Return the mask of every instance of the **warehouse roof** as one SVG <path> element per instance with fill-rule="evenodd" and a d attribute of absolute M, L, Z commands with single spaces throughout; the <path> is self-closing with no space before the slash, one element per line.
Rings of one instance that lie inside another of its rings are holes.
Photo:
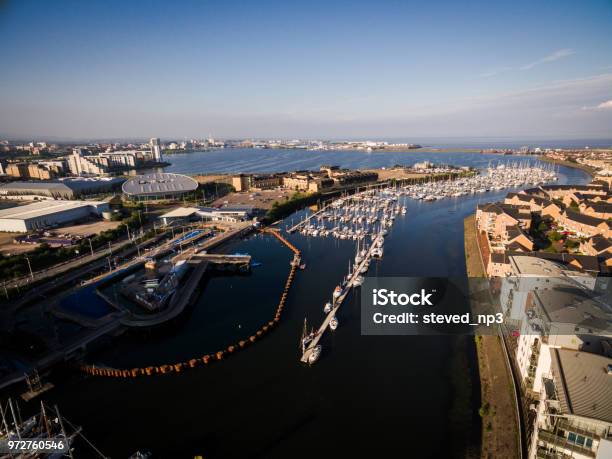
<path fill-rule="evenodd" d="M 153 173 L 151 174 L 139 175 L 125 182 L 122 187 L 124 193 L 131 195 L 147 195 L 170 194 L 176 192 L 185 192 L 197 190 L 198 182 L 190 177 L 184 175 L 169 173 Z"/>
<path fill-rule="evenodd" d="M 68 210 L 79 208 L 86 206 L 99 206 L 107 203 L 100 201 L 63 201 L 45 200 L 22 206 L 13 207 L 0 210 L 0 219 L 17 219 L 24 220 L 34 218 Z"/>
<path fill-rule="evenodd" d="M 62 193 L 102 188 L 110 186 L 123 182 L 125 180 L 119 177 L 87 178 L 80 178 L 65 178 L 48 181 L 16 181 L 0 185 L 0 191 L 45 191 Z"/>

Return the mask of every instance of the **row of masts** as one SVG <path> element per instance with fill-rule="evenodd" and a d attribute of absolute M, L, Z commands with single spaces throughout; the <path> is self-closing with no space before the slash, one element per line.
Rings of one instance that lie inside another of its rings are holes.
<path fill-rule="evenodd" d="M 402 187 L 391 191 L 419 200 L 432 201 L 441 199 L 471 195 L 510 188 L 523 188 L 527 186 L 535 187 L 558 179 L 553 167 L 533 167 L 517 164 L 508 166 L 502 164 L 495 168 L 489 167 L 481 174 L 470 177 L 459 178 L 452 180 L 433 181 Z"/>
<path fill-rule="evenodd" d="M 62 457 L 66 455 L 71 458 L 73 458 L 72 444 L 75 438 L 80 432 L 80 428 L 75 429 L 71 434 L 67 434 L 65 427 L 64 420 L 60 414 L 57 405 L 53 410 L 49 408 L 41 401 L 40 404 L 40 413 L 29 418 L 24 421 L 22 418 L 18 403 L 9 398 L 6 405 L 0 402 L 0 414 L 2 423 L 0 427 L 0 439 L 3 440 L 43 440 L 47 439 L 57 441 L 61 440 L 65 442 L 68 448 L 64 451 L 56 453 L 59 455 L 49 454 L 46 457 Z M 30 453 L 9 454 L 4 456 L 0 456 L 2 458 L 32 458 L 45 457 L 39 453 L 34 452 Z"/>
<path fill-rule="evenodd" d="M 376 194 L 373 190 L 341 198 L 335 201 L 329 206 L 314 217 L 305 218 L 301 224 L 299 230 L 302 235 L 317 237 L 325 237 L 330 236 L 340 239 L 362 240 L 382 232 L 386 233 L 387 229 L 391 226 L 397 215 L 406 213 L 406 207 L 399 204 L 396 197 L 389 197 Z"/>
<path fill-rule="evenodd" d="M 321 354 L 322 348 L 318 343 L 328 326 L 333 331 L 338 328 L 339 322 L 336 313 L 352 288 L 361 286 L 373 258 L 382 258 L 383 254 L 384 239 L 398 214 L 406 214 L 406 208 L 399 204 L 397 196 L 386 195 L 374 190 L 368 190 L 363 192 L 337 199 L 315 217 L 305 221 L 300 230 L 301 234 L 314 237 L 332 236 L 341 239 L 356 239 L 356 251 L 353 259 L 349 260 L 347 273 L 333 291 L 330 302 L 325 303 L 323 310 L 325 317 L 319 329 L 309 331 L 305 320 L 300 344 L 303 362 L 311 364 L 315 363 Z"/>
<path fill-rule="evenodd" d="M 470 177 L 455 178 L 446 180 L 432 180 L 424 183 L 402 186 L 398 184 L 379 190 L 370 189 L 356 194 L 343 196 L 335 200 L 315 214 L 304 217 L 302 221 L 290 227 L 290 231 L 298 231 L 303 235 L 311 237 L 326 237 L 330 236 L 340 239 L 350 239 L 358 241 L 354 261 L 349 261 L 348 272 L 333 292 L 331 300 L 324 305 L 323 311 L 326 315 L 322 325 L 316 330 L 309 330 L 305 319 L 301 342 L 302 362 L 313 364 L 319 357 L 323 348 L 318 343 L 327 327 L 335 331 L 339 323 L 336 313 L 350 288 L 361 286 L 364 280 L 363 275 L 367 273 L 372 258 L 381 258 L 383 254 L 384 238 L 399 214 L 406 214 L 406 207 L 400 204 L 400 197 L 405 196 L 417 199 L 434 200 L 528 185 L 537 186 L 557 179 L 553 169 L 545 167 L 532 167 L 528 164 L 517 163 L 509 165 L 501 165 L 495 168 L 489 167 L 485 173 Z"/>

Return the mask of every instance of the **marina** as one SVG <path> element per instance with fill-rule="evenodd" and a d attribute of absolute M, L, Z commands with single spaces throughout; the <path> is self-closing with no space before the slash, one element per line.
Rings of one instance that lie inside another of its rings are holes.
<path fill-rule="evenodd" d="M 463 386 L 470 381 L 470 346 L 451 338 L 373 337 L 360 339 L 356 288 L 348 288 L 334 319 L 321 311 L 347 273 L 348 260 L 353 268 L 358 243 L 361 251 L 371 236 L 359 239 L 303 234 L 299 231 L 288 234 L 286 229 L 314 213 L 307 209 L 295 213 L 279 225 L 282 235 L 300 250 L 305 270 L 299 273 L 288 295 L 280 327 L 260 341 L 219 364 L 171 376 L 136 378 L 126 381 L 121 378 L 70 378 L 50 391 L 44 397 L 60 406 L 69 418 L 97 434 L 91 438 L 105 453 L 120 457 L 133 453 L 135 444 L 164 456 L 193 455 L 195 450 L 166 442 L 164 435 L 171 431 L 176 440 L 200 445 L 213 457 L 243 457 L 255 450 L 268 457 L 281 457 L 323 431 L 314 424 L 301 424 L 315 408 L 323 423 L 335 423 L 340 410 L 349 421 L 340 425 L 339 435 L 401 435 L 400 431 L 388 418 L 412 410 L 425 410 L 440 423 L 435 433 L 416 420 L 406 422 L 413 433 L 423 439 L 423 447 L 414 447 L 415 454 L 432 454 L 432 446 L 441 431 L 450 438 L 449 446 L 437 445 L 433 454 L 446 455 L 478 443 L 478 432 L 466 431 L 448 421 L 450 408 L 470 417 L 470 409 L 451 396 L 456 391 L 471 391 Z M 180 325 L 180 333 L 158 333 L 145 339 L 120 336 L 113 345 L 92 355 L 92 362 L 118 368 L 162 365 L 168 362 L 185 362 L 200 352 L 210 354 L 255 333 L 261 327 L 261 317 L 274 316 L 279 296 L 283 293 L 291 252 L 267 236 L 255 233 L 244 239 L 236 239 L 219 248 L 218 253 L 247 253 L 264 264 L 247 276 L 214 278 L 207 282 L 206 291 Z M 508 190 L 491 191 L 429 201 L 414 199 L 399 189 L 377 194 L 386 199 L 397 192 L 400 211 L 387 231 L 382 258 L 370 257 L 369 276 L 465 276 L 462 232 L 454 230 L 481 200 L 501 199 Z M 135 429 L 131 421 L 116 417 L 117 406 L 153 417 L 157 409 L 149 400 L 172 392 L 167 401 L 172 407 L 198 407 L 183 411 L 178 430 L 172 421 L 147 422 Z M 330 320 L 318 343 L 323 349 L 315 365 L 300 364 L 301 352 L 296 352 L 305 316 L 318 330 L 325 321 Z M 371 394 L 363 389 L 380 383 L 380 375 L 418 396 L 402 400 L 379 393 Z M 374 455 L 392 453 L 393 442 L 383 451 L 366 441 L 357 441 L 349 450 Z M 558 173 L 560 183 L 582 183 L 585 173 L 561 167 Z M 280 440 L 270 432 L 283 425 L 301 425 L 287 440 Z M 305 395 L 296 404 L 289 395 L 279 395 L 278 385 L 294 387 Z M 339 391 L 329 390 L 329 382 L 348 377 L 357 382 Z M 134 433 L 129 441 L 112 436 L 110 424 Z M 99 414 L 94 418 L 82 416 L 81 405 L 84 400 Z M 232 442 L 227 430 L 249 440 L 250 447 Z M 232 294 L 236 289 L 259 300 L 245 307 L 244 298 Z M 222 443 L 215 446 L 202 434 L 215 431 Z M 235 399 L 238 393 L 241 409 L 228 410 L 225 401 Z M 259 418 L 257 425 L 242 422 L 241 412 Z M 428 353 L 400 351 L 417 345 L 427 347 Z M 341 223 L 322 219 L 322 223 L 328 230 Z M 295 362 L 278 374 L 279 362 Z M 332 446 L 329 453 L 339 454 L 346 449 Z M 351 222 L 344 225 L 356 230 L 362 225 Z M 381 414 L 366 418 L 363 410 Z M 371 226 L 376 233 L 380 228 L 380 221 Z M 414 378 L 414 368 L 419 368 L 420 378 Z M 273 413 L 260 407 L 274 405 Z M 201 409 L 211 414 L 202 420 Z M 472 156 L 474 161 L 481 161 L 481 155 Z M 291 411 L 282 408 L 291 405 Z"/>
<path fill-rule="evenodd" d="M 509 188 L 539 185 L 557 180 L 555 172 L 550 166 L 530 167 L 525 164 L 516 163 L 494 167 L 489 167 L 481 174 L 472 177 L 426 183 L 422 184 L 371 189 L 339 198 L 326 205 L 320 210 L 304 218 L 296 225 L 292 225 L 286 231 L 290 233 L 297 232 L 308 237 L 331 237 L 343 240 L 358 241 L 354 261 L 350 260 L 348 272 L 334 291 L 330 302 L 326 303 L 323 310 L 326 315 L 319 328 L 308 333 L 306 324 L 301 339 L 301 362 L 311 364 L 316 363 L 322 352 L 322 346 L 319 342 L 328 328 L 335 330 L 339 326 L 338 312 L 350 290 L 360 286 L 373 258 L 382 258 L 384 253 L 384 241 L 396 218 L 407 214 L 407 207 L 399 201 L 404 196 L 416 200 L 431 201 L 502 190 Z"/>

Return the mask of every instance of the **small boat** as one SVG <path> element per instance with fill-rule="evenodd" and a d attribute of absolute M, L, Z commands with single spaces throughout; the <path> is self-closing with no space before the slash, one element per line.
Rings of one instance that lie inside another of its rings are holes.
<path fill-rule="evenodd" d="M 361 286 L 363 284 L 364 280 L 365 279 L 361 276 L 357 276 L 353 281 L 353 286 Z"/>
<path fill-rule="evenodd" d="M 332 303 L 328 302 L 327 302 L 324 307 L 324 309 L 323 309 L 326 314 L 330 312 L 332 309 Z"/>
<path fill-rule="evenodd" d="M 339 324 L 339 323 L 336 317 L 334 316 L 330 321 L 329 325 L 331 330 L 334 331 L 336 330 Z"/>
<path fill-rule="evenodd" d="M 310 364 L 314 364 L 318 359 L 321 353 L 322 348 L 321 345 L 317 345 L 312 348 L 311 351 L 310 355 L 308 357 L 308 363 Z"/>
<path fill-rule="evenodd" d="M 334 289 L 333 296 L 334 298 L 338 298 L 342 293 L 342 290 L 340 286 L 339 285 Z"/>

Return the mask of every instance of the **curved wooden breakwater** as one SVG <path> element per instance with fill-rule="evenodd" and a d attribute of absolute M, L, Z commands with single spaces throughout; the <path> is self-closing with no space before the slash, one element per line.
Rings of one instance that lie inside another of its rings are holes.
<path fill-rule="evenodd" d="M 216 352 L 182 362 L 161 365 L 157 366 L 139 367 L 128 369 L 122 369 L 89 365 L 82 365 L 78 368 L 89 375 L 98 376 L 124 378 L 135 378 L 141 376 L 153 376 L 165 374 L 179 373 L 186 370 L 215 363 L 253 344 L 275 328 L 279 323 L 284 309 L 288 294 L 301 260 L 301 252 L 281 235 L 279 231 L 271 229 L 263 229 L 262 232 L 273 235 L 294 252 L 294 257 L 290 265 L 289 273 L 281 296 L 274 317 L 265 324 L 251 336 Z"/>

